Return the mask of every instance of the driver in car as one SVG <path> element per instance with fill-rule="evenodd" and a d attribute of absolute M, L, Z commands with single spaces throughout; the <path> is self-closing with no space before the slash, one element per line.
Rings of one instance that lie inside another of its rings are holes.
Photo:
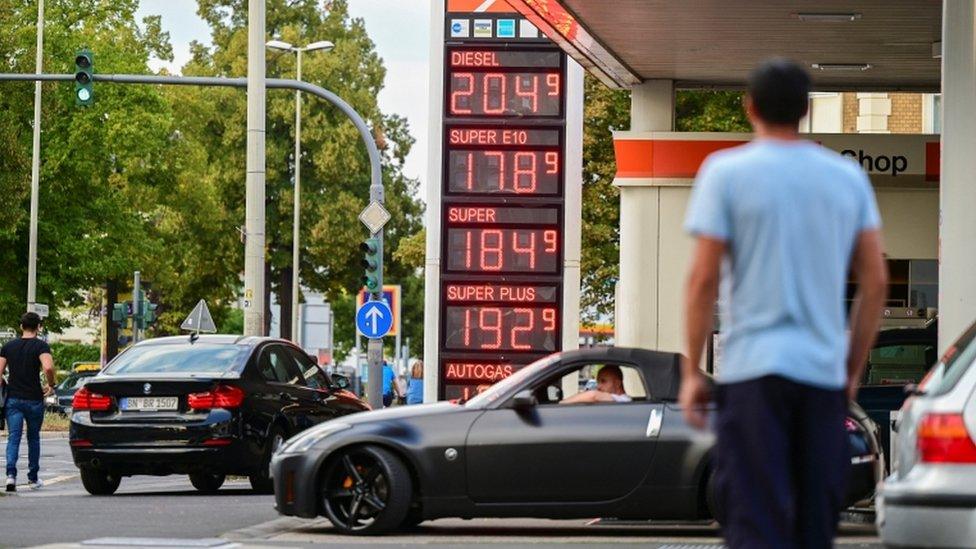
<path fill-rule="evenodd" d="M 623 386 L 623 375 L 619 366 L 613 365 L 607 365 L 600 369 L 597 376 L 597 385 L 595 389 L 578 393 L 565 399 L 559 403 L 564 404 L 587 403 L 604 402 L 630 402 L 632 399 L 626 393 Z"/>

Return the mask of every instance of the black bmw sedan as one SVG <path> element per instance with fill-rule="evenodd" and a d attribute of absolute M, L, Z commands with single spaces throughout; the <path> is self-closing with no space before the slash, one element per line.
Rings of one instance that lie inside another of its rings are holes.
<path fill-rule="evenodd" d="M 602 517 L 623 519 L 691 521 L 723 516 L 721 505 L 714 497 L 713 434 L 689 427 L 677 402 L 680 374 L 680 354 L 617 347 L 571 351 L 552 355 L 522 369 L 465 403 L 446 402 L 389 409 L 326 422 L 287 442 L 272 459 L 276 506 L 280 514 L 311 518 L 324 514 L 339 532 L 351 534 L 382 533 L 440 517 L 508 517 L 571 518 Z M 851 449 L 851 477 L 846 504 L 869 499 L 882 475 L 875 425 L 854 402 L 845 425 Z M 627 398 L 582 404 L 562 393 L 579 388 L 579 379 L 610 365 L 621 371 Z"/>
<path fill-rule="evenodd" d="M 188 474 L 193 485 L 201 491 L 217 491 L 227 475 L 247 475 L 255 491 L 271 492 L 269 464 L 272 453 L 291 436 L 318 423 L 370 408 L 353 394 L 337 386 L 301 349 L 286 341 L 263 338 L 219 335 L 192 337 L 170 337 L 143 341 L 119 355 L 74 395 L 69 436 L 70 448 L 87 492 L 96 495 L 114 494 L 123 476 Z"/>

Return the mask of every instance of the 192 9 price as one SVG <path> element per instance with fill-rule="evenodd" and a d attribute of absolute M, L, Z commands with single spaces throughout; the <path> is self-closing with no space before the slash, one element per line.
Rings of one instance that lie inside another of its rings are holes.
<path fill-rule="evenodd" d="M 483 307 L 477 306 L 455 307 L 447 307 L 445 329 L 447 348 L 461 350 L 522 351 L 556 351 L 557 310 L 553 307 L 540 308 L 526 307 Z"/>
<path fill-rule="evenodd" d="M 491 229 L 469 228 L 447 228 L 448 248 L 448 271 L 557 273 L 558 269 L 557 255 L 559 238 L 558 230 L 552 229 Z"/>

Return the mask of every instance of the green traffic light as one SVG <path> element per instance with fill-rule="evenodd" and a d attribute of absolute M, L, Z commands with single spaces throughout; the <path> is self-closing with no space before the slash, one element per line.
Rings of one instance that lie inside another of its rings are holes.
<path fill-rule="evenodd" d="M 93 103 L 93 53 L 89 50 L 81 50 L 76 53 L 75 62 L 75 82 L 76 106 L 91 106 Z"/>

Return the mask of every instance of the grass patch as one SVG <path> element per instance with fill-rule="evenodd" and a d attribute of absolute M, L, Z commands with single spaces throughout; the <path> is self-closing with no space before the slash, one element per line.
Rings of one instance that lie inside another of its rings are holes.
<path fill-rule="evenodd" d="M 41 428 L 42 432 L 67 432 L 69 429 L 70 421 L 70 417 L 51 412 L 45 412 L 43 423 Z"/>

